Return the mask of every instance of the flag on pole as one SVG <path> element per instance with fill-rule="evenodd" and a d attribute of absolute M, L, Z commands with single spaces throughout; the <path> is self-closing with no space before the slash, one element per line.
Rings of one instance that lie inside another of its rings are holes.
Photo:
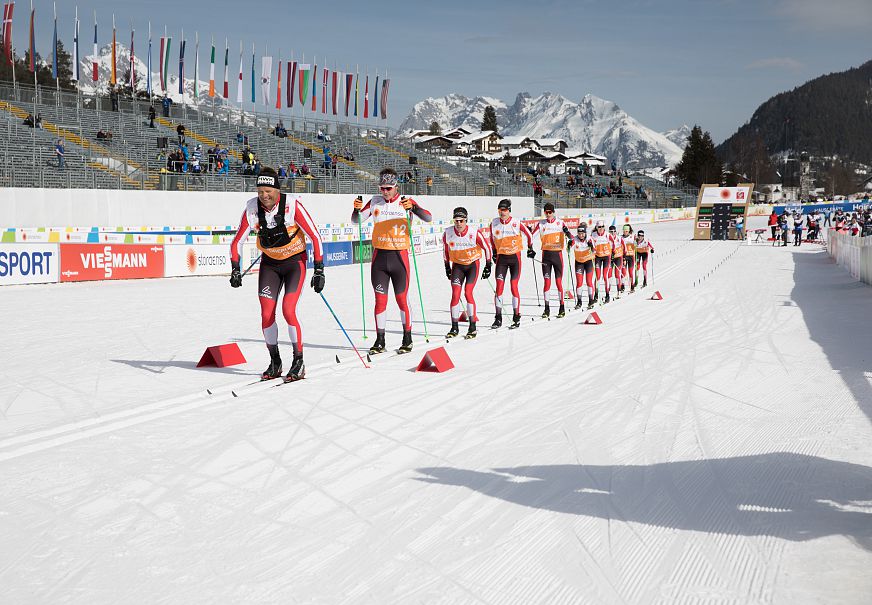
<path fill-rule="evenodd" d="M 369 103 L 368 80 L 368 75 L 367 73 L 365 80 L 364 104 L 363 111 L 363 118 L 366 119 L 369 117 Z"/>
<path fill-rule="evenodd" d="M 390 81 L 387 77 L 382 81 L 381 102 L 381 118 L 386 121 L 387 118 L 387 104 Z"/>
<path fill-rule="evenodd" d="M 271 80 L 272 56 L 262 56 L 262 69 L 261 74 L 262 96 L 263 104 L 268 107 L 270 100 L 270 88 Z"/>
<path fill-rule="evenodd" d="M 359 87 L 359 70 L 356 75 L 355 81 L 354 100 L 354 110 L 353 114 L 355 117 L 358 116 L 358 109 Z"/>
<path fill-rule="evenodd" d="M 252 105 L 256 103 L 255 68 L 255 45 L 256 44 L 252 43 L 252 51 L 251 74 L 251 99 Z"/>
<path fill-rule="evenodd" d="M 53 55 L 52 72 L 52 77 L 57 80 L 58 78 L 58 63 L 57 40 L 57 26 L 56 7 L 56 3 L 53 3 L 54 15 L 53 49 L 52 50 Z"/>
<path fill-rule="evenodd" d="M 332 115 L 337 115 L 337 95 L 338 91 L 337 89 L 339 81 L 342 74 L 334 70 L 332 73 Z"/>
<path fill-rule="evenodd" d="M 240 40 L 240 48 L 239 69 L 237 83 L 237 89 L 236 102 L 241 104 L 243 101 L 243 44 Z"/>
<path fill-rule="evenodd" d="M 94 82 L 98 82 L 98 61 L 99 57 L 98 52 L 97 26 L 96 11 L 94 13 L 94 36 L 93 45 L 92 78 Z"/>
<path fill-rule="evenodd" d="M 147 80 L 146 84 L 147 92 L 150 100 L 153 92 L 152 75 L 152 41 L 151 24 L 149 21 L 149 39 L 148 46 L 147 69 Z"/>
<path fill-rule="evenodd" d="M 354 74 L 350 73 L 345 73 L 345 116 L 348 117 L 349 115 L 350 101 L 352 89 L 353 84 Z"/>
<path fill-rule="evenodd" d="M 311 79 L 311 86 L 312 96 L 311 111 L 315 112 L 317 109 L 317 63 L 315 62 L 312 72 Z"/>
<path fill-rule="evenodd" d="M 28 68 L 31 73 L 35 73 L 35 61 L 34 57 L 35 49 L 34 28 L 35 14 L 35 10 L 32 5 L 32 0 L 31 1 L 31 15 L 30 19 L 29 42 L 29 63 Z"/>
<path fill-rule="evenodd" d="M 379 76 L 379 75 L 377 74 L 374 86 L 373 95 L 373 107 L 372 116 L 377 119 L 378 113 L 379 108 L 378 103 Z"/>
<path fill-rule="evenodd" d="M 172 38 L 165 35 L 165 45 L 164 52 L 161 58 L 161 71 L 162 89 L 165 95 L 168 93 L 169 77 L 169 65 L 171 46 Z M 165 33 L 166 35 L 166 28 Z"/>
<path fill-rule="evenodd" d="M 276 102 L 275 109 L 281 109 L 281 97 L 282 99 L 281 90 L 282 61 L 279 58 L 278 65 L 277 85 Z"/>
<path fill-rule="evenodd" d="M 228 100 L 229 96 L 229 46 L 227 38 L 225 38 L 225 48 L 224 71 L 223 98 Z"/>
<path fill-rule="evenodd" d="M 78 82 L 81 75 L 80 71 L 79 48 L 79 21 L 76 6 L 76 12 L 74 30 L 74 37 L 72 63 L 72 80 Z"/>
<path fill-rule="evenodd" d="M 194 98 L 197 99 L 199 98 L 199 37 L 198 32 L 195 32 L 195 55 L 194 78 Z"/>
<path fill-rule="evenodd" d="M 215 55 L 214 34 L 211 39 L 210 67 L 210 72 L 209 89 L 208 96 L 214 99 L 215 95 Z"/>
<path fill-rule="evenodd" d="M 322 98 L 321 105 L 321 113 L 326 115 L 327 111 L 327 92 L 328 82 L 330 70 L 326 66 L 323 70 Z"/>
<path fill-rule="evenodd" d="M 308 97 L 309 75 L 311 68 L 310 64 L 302 63 L 298 65 L 299 79 L 298 89 L 300 102 L 304 109 Z"/>
<path fill-rule="evenodd" d="M 3 52 L 7 59 L 9 65 L 13 65 L 12 54 L 12 29 L 14 6 L 14 2 L 4 3 L 2 27 Z"/>
<path fill-rule="evenodd" d="M 129 83 L 133 92 L 135 92 L 136 88 L 136 81 L 135 60 L 134 45 L 135 29 L 131 28 L 130 54 L 129 59 Z"/>
<path fill-rule="evenodd" d="M 114 87 L 117 83 L 117 71 L 116 40 L 116 32 L 115 17 L 113 13 L 113 31 L 112 36 L 111 59 L 112 62 L 110 76 L 110 84 Z"/>
<path fill-rule="evenodd" d="M 291 108 L 293 107 L 294 87 L 296 75 L 297 62 L 292 60 L 288 63 L 287 67 L 288 71 L 287 78 L 286 103 L 287 107 Z"/>
<path fill-rule="evenodd" d="M 179 87 L 178 91 L 182 96 L 184 93 L 184 60 L 186 41 L 184 37 L 184 33 L 182 29 L 180 45 L 179 66 Z"/>

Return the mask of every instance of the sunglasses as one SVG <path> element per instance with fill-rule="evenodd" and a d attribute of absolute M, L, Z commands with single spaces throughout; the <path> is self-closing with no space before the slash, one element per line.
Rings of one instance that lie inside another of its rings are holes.
<path fill-rule="evenodd" d="M 547 210 L 543 212 L 546 212 L 544 213 L 549 215 L 551 214 L 554 214 L 554 211 L 548 210 Z"/>
<path fill-rule="evenodd" d="M 379 190 L 384 191 L 389 191 L 395 188 L 394 186 L 381 186 L 380 185 Z"/>
<path fill-rule="evenodd" d="M 457 217 L 453 219 L 455 223 L 456 222 L 466 222 L 467 219 L 465 218 L 457 218 Z"/>

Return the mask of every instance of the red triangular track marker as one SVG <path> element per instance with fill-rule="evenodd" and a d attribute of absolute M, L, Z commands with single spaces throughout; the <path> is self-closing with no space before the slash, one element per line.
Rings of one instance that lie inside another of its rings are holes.
<path fill-rule="evenodd" d="M 197 364 L 197 367 L 211 366 L 214 367 L 223 367 L 245 363 L 246 361 L 241 351 L 236 343 L 208 347 Z"/>
<path fill-rule="evenodd" d="M 589 324 L 598 325 L 603 323 L 597 312 L 591 312 L 582 324 Z"/>
<path fill-rule="evenodd" d="M 660 291 L 655 291 L 653 295 L 651 296 L 650 300 L 662 300 L 663 298 L 662 293 L 661 295 Z"/>
<path fill-rule="evenodd" d="M 436 372 L 444 372 L 455 367 L 444 347 L 439 347 L 430 351 L 426 352 L 417 367 L 415 371 Z"/>

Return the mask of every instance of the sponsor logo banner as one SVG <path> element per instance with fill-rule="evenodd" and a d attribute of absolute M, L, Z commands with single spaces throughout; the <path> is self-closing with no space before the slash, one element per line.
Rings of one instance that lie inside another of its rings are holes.
<path fill-rule="evenodd" d="M 230 260 L 230 246 L 214 245 L 168 245 L 164 247 L 164 259 L 165 267 L 164 276 L 169 277 L 176 277 L 198 275 L 212 275 L 229 274 L 231 269 Z"/>
<path fill-rule="evenodd" d="M 60 244 L 60 282 L 149 278 L 164 277 L 164 247 L 159 245 L 107 244 Z"/>
<path fill-rule="evenodd" d="M 372 255 L 373 249 L 371 240 L 367 239 L 362 242 L 362 246 L 359 241 L 352 244 L 353 259 L 353 263 L 357 264 L 360 263 L 370 263 L 372 259 Z"/>
<path fill-rule="evenodd" d="M 333 243 L 324 243 L 324 254 L 323 259 L 325 267 L 340 265 L 352 264 L 353 258 L 352 246 L 351 242 L 337 242 Z"/>
<path fill-rule="evenodd" d="M 0 244 L 0 285 L 47 283 L 58 282 L 60 258 L 57 244 Z"/>

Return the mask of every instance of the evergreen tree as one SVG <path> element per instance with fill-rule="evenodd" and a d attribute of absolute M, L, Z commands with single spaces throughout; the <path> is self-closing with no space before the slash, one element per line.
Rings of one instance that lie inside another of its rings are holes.
<path fill-rule="evenodd" d="M 438 122 L 434 121 L 429 125 L 429 135 L 441 135 L 442 131 L 441 127 Z"/>
<path fill-rule="evenodd" d="M 681 160 L 676 167 L 679 178 L 688 183 L 698 187 L 705 183 L 721 183 L 723 167 L 715 151 L 715 147 L 709 132 L 703 132 L 699 125 L 694 125 L 690 135 Z"/>
<path fill-rule="evenodd" d="M 497 119 L 495 109 L 489 105 L 484 110 L 483 120 L 481 124 L 481 131 L 491 131 L 498 132 Z"/>
<path fill-rule="evenodd" d="M 62 41 L 59 39 L 57 43 L 58 65 L 58 75 L 59 87 L 63 90 L 76 90 L 76 85 L 72 80 L 73 73 L 72 68 L 72 57 L 65 49 Z"/>

